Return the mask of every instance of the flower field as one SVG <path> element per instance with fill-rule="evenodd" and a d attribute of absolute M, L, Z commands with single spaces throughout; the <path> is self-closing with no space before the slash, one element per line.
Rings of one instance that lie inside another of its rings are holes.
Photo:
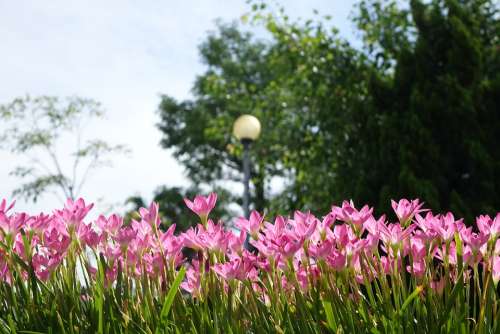
<path fill-rule="evenodd" d="M 15 212 L 13 205 L 4 200 L 0 204 L 0 333 L 336 333 L 500 333 L 500 317 L 498 283 L 500 276 L 500 217 L 479 216 L 470 228 L 450 213 L 434 215 L 417 200 L 392 202 L 395 215 L 375 217 L 371 207 L 356 208 L 354 204 L 346 201 L 322 218 L 307 212 L 295 212 L 289 217 L 270 218 L 253 211 L 249 218 L 236 219 L 237 234 L 209 216 L 218 196 L 211 194 L 186 201 L 186 205 L 200 217 L 198 226 L 178 235 L 174 234 L 175 225 L 163 230 L 156 203 L 139 211 L 139 218 L 126 225 L 118 215 L 100 216 L 92 222 L 85 217 L 93 207 L 82 200 L 68 201 L 64 207 L 49 214 L 32 215 Z"/>

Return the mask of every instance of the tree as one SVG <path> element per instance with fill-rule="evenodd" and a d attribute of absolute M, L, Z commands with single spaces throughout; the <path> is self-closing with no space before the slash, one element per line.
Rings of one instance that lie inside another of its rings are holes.
<path fill-rule="evenodd" d="M 193 88 L 194 99 L 179 102 L 164 95 L 159 108 L 163 147 L 171 149 L 196 182 L 239 181 L 242 148 L 231 136 L 232 123 L 240 113 L 252 113 L 263 122 L 262 137 L 254 144 L 252 177 L 254 208 L 275 213 L 295 209 L 310 209 L 320 213 L 329 211 L 331 203 L 346 198 L 378 206 L 384 212 L 391 198 L 419 197 L 435 210 L 452 210 L 469 218 L 481 212 L 489 212 L 500 206 L 498 133 L 499 65 L 499 12 L 494 0 L 435 0 L 424 2 L 413 0 L 401 6 L 400 2 L 387 0 L 366 0 L 359 3 L 354 21 L 360 30 L 364 48 L 356 49 L 329 26 L 327 16 L 304 21 L 290 21 L 284 13 L 273 15 L 256 6 L 252 21 L 263 25 L 269 33 L 267 40 L 258 40 L 235 26 L 220 25 L 199 48 L 207 67 L 207 71 L 198 77 Z M 283 186 L 279 190 L 267 188 L 275 178 L 281 179 Z"/>
<path fill-rule="evenodd" d="M 252 43 L 250 34 L 242 33 L 233 26 L 220 26 L 220 35 L 214 34 L 210 35 L 205 43 L 201 45 L 200 52 L 209 69 L 206 74 L 197 78 L 193 91 L 196 97 L 195 101 L 183 101 L 179 103 L 169 96 L 163 96 L 159 109 L 161 118 L 159 127 L 164 135 L 161 142 L 164 148 L 173 148 L 174 155 L 185 165 L 188 175 L 196 183 L 213 183 L 219 180 L 240 181 L 241 167 L 241 148 L 231 137 L 232 123 L 242 111 L 255 113 L 266 125 L 271 122 L 259 106 L 264 99 L 257 96 L 270 81 L 269 76 L 261 69 L 267 64 L 263 55 L 266 51 L 266 45 L 259 42 Z M 263 183 L 267 176 L 280 173 L 277 168 L 268 161 L 273 158 L 269 155 L 265 160 L 253 163 L 252 180 L 257 189 L 255 196 L 257 207 L 262 208 L 265 201 Z M 269 134 L 265 132 L 263 141 L 270 141 Z M 258 152 L 260 147 L 257 142 L 253 149 Z"/>
<path fill-rule="evenodd" d="M 163 134 L 162 147 L 173 149 L 174 156 L 185 166 L 189 176 L 196 182 L 240 181 L 242 147 L 232 138 L 231 129 L 234 121 L 241 113 L 251 113 L 258 117 L 263 125 L 262 137 L 252 146 L 252 176 L 254 208 L 261 211 L 283 212 L 292 208 L 307 208 L 328 211 L 334 192 L 336 161 L 343 147 L 337 143 L 346 139 L 342 129 L 350 124 L 343 120 L 349 116 L 349 107 L 362 102 L 364 66 L 354 49 L 321 24 L 308 23 L 304 26 L 275 21 L 273 17 L 266 19 L 266 25 L 272 37 L 271 41 L 257 41 L 250 33 L 241 31 L 234 25 L 219 25 L 217 32 L 211 34 L 199 49 L 208 71 L 198 77 L 193 88 L 194 99 L 179 102 L 168 96 L 163 96 L 159 109 L 160 119 L 159 128 Z M 282 179 L 285 190 L 277 191 L 270 188 L 271 180 L 276 178 Z M 315 177 L 321 172 L 322 180 Z"/>
<path fill-rule="evenodd" d="M 500 164 L 498 132 L 500 126 L 498 113 L 500 80 L 499 72 L 500 60 L 498 47 L 500 32 L 498 9 L 492 1 L 444 1 L 436 0 L 427 4 L 412 0 L 408 10 L 398 12 L 393 2 L 373 1 L 358 19 L 362 27 L 370 28 L 382 23 L 389 27 L 400 21 L 409 22 L 400 25 L 406 33 L 374 32 L 365 30 L 369 45 L 378 45 L 378 55 L 393 66 L 382 69 L 374 64 L 369 87 L 370 102 L 357 115 L 358 136 L 350 144 L 357 153 L 358 163 L 353 179 L 344 179 L 346 186 L 356 190 L 354 197 L 382 206 L 387 204 L 390 198 L 407 197 L 421 197 L 435 210 L 451 210 L 470 219 L 481 212 L 492 212 L 500 207 Z M 392 48 L 397 40 L 400 48 Z"/>
<path fill-rule="evenodd" d="M 103 111 L 99 103 L 91 99 L 72 97 L 61 99 L 57 97 L 42 96 L 34 98 L 27 96 L 23 98 L 18 98 L 7 104 L 0 105 L 0 117 L 3 122 L 4 129 L 0 139 L 3 148 L 13 153 L 25 156 L 29 159 L 29 165 L 19 165 L 10 173 L 26 181 L 13 191 L 13 196 L 21 196 L 29 200 L 36 201 L 43 193 L 52 192 L 62 201 L 68 198 L 74 199 L 78 196 L 92 171 L 99 167 L 108 166 L 112 163 L 108 158 L 112 154 L 127 153 L 128 149 L 122 145 L 111 145 L 100 139 L 85 139 L 83 134 L 86 123 L 95 118 L 103 117 Z M 57 147 L 74 140 L 70 159 L 62 158 L 58 153 Z M 68 167 L 64 168 L 63 161 L 73 161 Z"/>

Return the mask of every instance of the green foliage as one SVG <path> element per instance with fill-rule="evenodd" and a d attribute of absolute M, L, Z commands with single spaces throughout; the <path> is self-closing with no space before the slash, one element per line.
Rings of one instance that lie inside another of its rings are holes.
<path fill-rule="evenodd" d="M 401 52 L 409 48 L 413 47 L 416 34 L 415 27 L 412 23 L 410 10 L 406 8 L 402 8 L 398 1 L 388 0 L 369 1 L 363 0 L 357 4 L 357 12 L 353 19 L 362 37 L 364 52 L 374 60 L 374 64 L 379 70 L 384 71 L 393 69 L 396 59 Z"/>
<path fill-rule="evenodd" d="M 500 205 L 500 184 L 497 179 L 500 172 L 500 158 L 498 150 L 498 137 L 494 135 L 500 128 L 500 119 L 497 112 L 500 77 L 497 70 L 500 63 L 498 48 L 499 29 L 498 10 L 491 1 L 433 1 L 427 4 L 417 1 L 411 1 L 409 11 L 415 35 L 393 33 L 376 33 L 377 43 L 384 52 L 384 57 L 394 62 L 393 71 L 372 71 L 369 90 L 370 102 L 356 115 L 359 126 L 356 140 L 351 144 L 358 157 L 354 176 L 357 185 L 354 197 L 380 205 L 397 196 L 421 197 L 435 210 L 452 210 L 469 219 L 481 212 L 491 212 Z M 364 16 L 358 22 L 376 21 L 366 27 L 391 19 L 392 24 L 396 24 L 406 12 L 401 10 L 400 15 L 393 15 L 394 3 L 379 8 L 376 18 Z M 394 51 L 386 40 L 398 41 L 400 49 Z M 346 186 L 354 186 L 353 182 L 347 182 Z M 491 30 L 498 31 L 496 37 Z M 406 35 L 406 41 L 401 41 Z"/>
<path fill-rule="evenodd" d="M 325 18 L 291 22 L 282 9 L 277 17 L 255 2 L 255 9 L 244 20 L 266 27 L 269 38 L 261 41 L 234 25 L 220 25 L 200 47 L 200 54 L 207 67 L 207 71 L 198 77 L 193 88 L 194 99 L 179 102 L 163 95 L 159 108 L 163 147 L 171 149 L 195 181 L 211 183 L 220 180 L 240 181 L 241 147 L 231 136 L 231 125 L 240 114 L 249 113 L 258 117 L 263 125 L 262 137 L 253 146 L 252 180 L 254 209 L 275 213 L 297 208 L 326 212 L 325 204 L 345 198 L 376 204 L 383 209 L 389 198 L 420 197 L 436 210 L 452 209 L 468 218 L 480 212 L 489 212 L 500 205 L 498 133 L 499 61 L 498 42 L 499 31 L 498 5 L 488 0 L 408 2 L 404 3 L 386 0 L 359 1 L 353 20 L 363 40 L 363 48 L 359 51 L 341 37 Z M 271 179 L 280 179 L 283 187 L 270 189 Z"/>
<path fill-rule="evenodd" d="M 78 262 L 67 264 L 68 268 L 54 276 L 52 282 L 43 282 L 37 279 L 32 269 L 25 264 L 22 259 L 19 258 L 9 266 L 15 269 L 13 284 L 0 283 L 0 295 L 2 299 L 0 306 L 0 333 L 146 333 L 174 333 L 171 311 L 181 312 L 184 303 L 179 293 L 179 286 L 184 277 L 184 269 L 174 272 L 167 272 L 171 280 L 167 285 L 145 279 L 133 279 L 120 269 L 118 283 L 111 286 L 105 282 L 104 271 L 108 268 L 105 261 L 98 261 L 98 273 L 95 280 L 90 278 L 90 274 Z M 28 280 L 20 276 L 21 271 L 30 273 Z M 79 261 L 83 261 L 86 255 L 80 255 Z"/>
<path fill-rule="evenodd" d="M 349 123 L 339 121 L 349 111 L 350 105 L 361 103 L 359 91 L 363 89 L 361 64 L 355 51 L 346 43 L 338 39 L 335 34 L 329 34 L 322 25 L 287 28 L 270 19 L 266 24 L 273 37 L 273 43 L 254 40 L 249 33 L 240 32 L 235 26 L 220 25 L 218 32 L 212 34 L 200 48 L 201 55 L 208 67 L 207 72 L 198 78 L 193 89 L 195 100 L 179 102 L 167 96 L 163 97 L 159 108 L 160 116 L 159 127 L 163 134 L 162 145 L 166 148 L 172 148 L 175 156 L 185 165 L 189 176 L 197 182 L 213 182 L 217 180 L 240 180 L 242 146 L 232 138 L 231 129 L 234 121 L 240 114 L 251 113 L 258 117 L 263 125 L 262 135 L 252 146 L 252 182 L 254 186 L 253 202 L 257 210 L 279 211 L 294 207 L 318 208 L 312 203 L 324 203 L 316 199 L 328 197 L 333 193 L 330 180 L 324 183 L 315 176 L 320 173 L 327 179 L 334 179 L 339 149 L 338 141 L 344 141 L 344 136 L 333 135 L 330 129 L 334 126 L 338 132 Z M 270 180 L 276 177 L 281 178 L 287 190 L 281 192 L 270 188 Z M 322 212 L 328 208 L 321 207 Z M 321 184 L 327 187 L 316 187 Z"/>
<path fill-rule="evenodd" d="M 196 183 L 212 183 L 216 181 L 240 181 L 242 147 L 231 138 L 232 123 L 239 114 L 248 112 L 256 115 L 262 120 L 265 127 L 275 127 L 279 121 L 280 115 L 268 112 L 271 108 L 268 103 L 279 104 L 257 95 L 270 83 L 267 61 L 261 58 L 266 51 L 266 45 L 260 42 L 252 43 L 250 35 L 242 33 L 233 26 L 221 26 L 219 34 L 210 35 L 207 41 L 199 48 L 202 57 L 209 67 L 206 74 L 197 78 L 193 92 L 198 98 L 194 101 L 186 101 L 179 103 L 170 97 L 164 96 L 159 109 L 161 119 L 159 127 L 163 134 L 162 145 L 166 148 L 172 147 L 174 154 L 186 167 L 189 176 Z M 281 168 L 274 163 L 274 151 L 284 149 L 277 140 L 277 134 L 269 131 L 264 133 L 261 142 L 266 142 L 267 146 L 261 146 L 257 143 L 253 148 L 260 158 L 253 163 L 252 180 L 257 187 L 255 197 L 257 206 L 263 209 L 264 194 L 263 181 L 281 173 Z"/>

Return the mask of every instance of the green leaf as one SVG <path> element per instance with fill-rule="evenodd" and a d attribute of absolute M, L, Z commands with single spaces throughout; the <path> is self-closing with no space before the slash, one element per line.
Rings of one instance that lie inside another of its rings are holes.
<path fill-rule="evenodd" d="M 404 302 L 399 312 L 400 316 L 402 316 L 405 310 L 412 301 L 423 291 L 423 287 L 421 286 L 417 286 L 417 287 L 407 298 Z"/>
<path fill-rule="evenodd" d="M 16 326 L 12 317 L 10 313 L 8 316 L 8 318 L 9 328 L 12 334 L 16 334 Z"/>
<path fill-rule="evenodd" d="M 330 329 L 335 332 L 337 329 L 336 323 L 335 323 L 333 311 L 331 303 L 323 300 L 322 302 L 325 313 L 327 319 L 327 323 Z"/>
<path fill-rule="evenodd" d="M 185 271 L 186 271 L 185 267 L 181 267 L 174 281 L 171 286 L 167 295 L 164 301 L 160 316 L 160 323 L 157 328 L 155 333 L 160 333 L 160 328 L 165 326 L 167 322 L 167 318 L 173 302 L 176 295 L 179 287 L 185 275 Z"/>

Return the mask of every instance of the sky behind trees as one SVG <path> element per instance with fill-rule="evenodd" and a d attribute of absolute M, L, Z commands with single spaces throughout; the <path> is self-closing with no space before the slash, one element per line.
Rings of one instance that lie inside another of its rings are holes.
<path fill-rule="evenodd" d="M 0 104 L 26 94 L 63 96 L 75 95 L 97 99 L 107 111 L 107 119 L 97 124 L 89 124 L 88 132 L 111 142 L 126 144 L 132 149 L 132 155 L 115 159 L 113 168 L 99 170 L 89 180 L 83 191 L 83 196 L 91 202 L 103 198 L 106 205 L 122 203 L 128 196 L 137 193 L 149 199 L 156 187 L 163 184 L 174 186 L 186 183 L 181 166 L 164 150 L 158 145 L 160 134 L 155 125 L 158 119 L 155 111 L 160 100 L 159 94 L 164 93 L 179 99 L 190 98 L 190 89 L 197 74 L 202 73 L 204 66 L 200 61 L 197 46 L 205 39 L 207 31 L 215 29 L 215 20 L 219 18 L 226 23 L 238 19 L 250 9 L 244 0 L 232 1 L 213 0 L 183 1 L 87 1 L 83 2 L 69 1 L 8 1 L 0 2 L 0 35 L 2 39 L 2 51 L 0 55 Z M 349 18 L 354 1 L 312 1 L 290 0 L 282 3 L 291 18 L 312 16 L 313 9 L 333 17 L 331 23 L 339 29 L 342 36 L 353 40 L 353 28 Z M 0 196 L 9 198 L 18 181 L 7 174 L 17 163 L 15 156 L 0 151 Z M 58 199 L 47 194 L 35 204 L 18 201 L 17 210 L 44 211 L 60 206 Z M 59 152 L 63 153 L 70 147 L 61 147 Z"/>

